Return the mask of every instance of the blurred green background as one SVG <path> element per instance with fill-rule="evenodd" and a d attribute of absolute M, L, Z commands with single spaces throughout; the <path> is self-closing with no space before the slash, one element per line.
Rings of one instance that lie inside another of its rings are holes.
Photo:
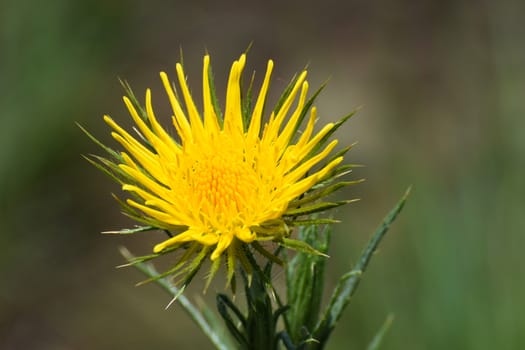
<path fill-rule="evenodd" d="M 223 92 L 230 63 L 253 41 L 246 71 L 257 70 L 259 81 L 269 57 L 277 63 L 271 90 L 277 96 L 293 74 L 308 64 L 312 88 L 331 78 L 317 105 L 322 123 L 339 118 L 360 105 L 364 107 L 338 136 L 342 144 L 360 141 L 348 155 L 348 161 L 367 164 L 352 177 L 366 177 L 366 183 L 349 189 L 344 196 L 363 198 L 335 214 L 344 221 L 335 229 L 326 288 L 334 287 L 338 275 L 350 269 L 371 232 L 410 183 L 414 190 L 405 209 L 381 247 L 333 337 L 329 349 L 364 349 L 390 311 L 397 317 L 382 349 L 525 349 L 525 264 L 522 257 L 525 246 L 525 117 L 525 48 L 524 1 L 515 0 L 493 1 L 292 1 L 241 2 L 126 1 L 2 0 L 0 8 L 0 349 L 209 349 L 213 348 L 179 306 L 163 311 L 169 298 L 155 285 L 132 287 L 142 276 L 132 269 L 113 269 L 123 261 L 117 250 L 122 244 L 138 254 L 147 252 L 161 236 L 107 237 L 97 232 L 131 226 L 109 194 L 119 188 L 81 158 L 80 154 L 101 153 L 74 124 L 79 122 L 105 141 L 111 142 L 101 116 L 107 112 L 124 124 L 129 121 L 120 98 L 123 93 L 117 77 L 128 79 L 140 97 L 147 86 L 152 88 L 155 101 L 164 101 L 158 71 L 167 69 L 172 75 L 182 47 L 187 73 L 195 94 L 200 94 L 202 53 L 211 52 L 218 90 Z M 277 284 L 284 284 L 283 273 L 276 273 Z M 199 295 L 200 287 L 190 291 L 189 296 Z"/>

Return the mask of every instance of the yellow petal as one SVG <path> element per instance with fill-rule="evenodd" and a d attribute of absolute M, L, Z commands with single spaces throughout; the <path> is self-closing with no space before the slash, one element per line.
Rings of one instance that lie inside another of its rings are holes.
<path fill-rule="evenodd" d="M 176 97 L 172 87 L 170 83 L 166 73 L 162 72 L 161 71 L 160 76 L 169 99 L 174 113 L 173 122 L 174 126 L 175 126 L 183 144 L 187 142 L 193 142 L 192 130 L 190 125 Z"/>
<path fill-rule="evenodd" d="M 233 234 L 223 233 L 220 237 L 217 246 L 213 252 L 211 256 L 211 260 L 215 260 L 228 248 L 231 243 L 233 239 Z"/>
<path fill-rule="evenodd" d="M 184 72 L 181 64 L 177 63 L 176 67 L 179 83 L 181 87 L 182 92 L 188 113 L 191 125 L 191 129 L 194 139 L 198 139 L 203 137 L 203 125 L 188 88 L 184 74 Z"/>
<path fill-rule="evenodd" d="M 269 86 L 271 76 L 273 68 L 273 61 L 269 59 L 266 74 L 263 83 L 256 103 L 252 114 L 251 121 L 249 126 L 247 138 L 248 142 L 252 143 L 259 135 L 262 119 L 262 115 L 265 104 Z"/>
<path fill-rule="evenodd" d="M 209 62 L 210 60 L 208 55 L 204 56 L 203 73 L 203 97 L 204 119 L 204 128 L 208 135 L 216 135 L 219 131 L 219 126 L 212 99 L 209 77 L 210 72 L 209 69 Z"/>
<path fill-rule="evenodd" d="M 228 83 L 227 89 L 225 110 L 224 123 L 224 131 L 230 134 L 238 134 L 243 133 L 243 124 L 240 85 L 240 78 L 245 62 L 245 55 L 241 55 L 240 59 L 234 62 L 232 66 Z"/>

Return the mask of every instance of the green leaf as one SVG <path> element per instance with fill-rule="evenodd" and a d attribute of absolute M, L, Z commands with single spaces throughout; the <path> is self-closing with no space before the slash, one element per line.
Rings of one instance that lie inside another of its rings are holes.
<path fill-rule="evenodd" d="M 109 154 L 116 160 L 120 162 L 122 162 L 123 161 L 121 155 L 117 152 L 110 148 L 106 146 L 100 141 L 96 138 L 83 127 L 79 124 L 77 122 L 77 126 L 95 143 Z"/>
<path fill-rule="evenodd" d="M 207 277 L 204 289 L 204 293 L 207 291 L 212 280 L 214 278 L 220 267 L 222 258 L 220 255 L 218 258 L 214 260 L 211 267 Z"/>
<path fill-rule="evenodd" d="M 132 89 L 128 82 L 119 78 L 119 81 L 121 85 L 125 91 L 126 94 L 129 98 L 132 103 L 132 104 L 137 110 L 140 116 L 143 120 L 149 124 L 148 116 L 146 112 L 134 94 Z"/>
<path fill-rule="evenodd" d="M 110 167 L 102 165 L 101 163 L 103 163 L 102 159 L 106 160 L 102 157 L 92 155 L 92 157 L 97 158 L 100 163 L 97 163 L 95 160 L 83 155 L 84 160 L 85 159 L 94 166 L 106 175 L 108 176 L 116 182 L 121 184 L 123 183 L 121 179 L 117 176 L 115 174 L 111 169 L 110 171 Z M 106 161 L 110 163 L 112 162 L 108 160 Z"/>
<path fill-rule="evenodd" d="M 323 179 L 311 188 L 308 193 L 324 188 L 329 185 L 333 183 L 338 179 L 351 173 L 354 167 L 358 167 L 361 165 L 353 165 L 344 165 L 337 168 L 333 170 Z M 352 180 L 359 182 L 365 182 L 365 179 Z"/>
<path fill-rule="evenodd" d="M 345 201 L 329 202 L 323 202 L 314 204 L 310 206 L 305 207 L 301 207 L 288 210 L 284 213 L 284 216 L 297 216 L 310 214 L 324 211 L 346 204 L 356 201 L 357 200 L 343 200 Z"/>
<path fill-rule="evenodd" d="M 349 114 L 337 121 L 329 132 L 328 131 L 313 149 L 312 149 L 305 159 L 308 159 L 315 155 L 324 145 L 337 130 L 349 119 L 357 113 L 356 109 Z"/>
<path fill-rule="evenodd" d="M 252 105 L 252 99 L 253 85 L 255 77 L 255 72 L 253 72 L 252 75 L 248 89 L 245 97 L 241 95 L 242 113 L 243 127 L 245 132 L 247 131 L 251 121 Z M 241 87 L 241 93 L 243 89 Z"/>
<path fill-rule="evenodd" d="M 292 135 L 294 135 L 294 143 L 297 143 L 297 141 L 301 134 L 297 132 L 304 119 L 314 102 L 317 97 L 325 87 L 327 83 L 328 82 L 326 82 L 321 85 L 313 95 L 305 104 L 298 119 L 293 132 Z"/>
<path fill-rule="evenodd" d="M 172 278 L 174 278 L 179 275 L 185 275 L 182 279 L 181 286 L 185 287 L 190 284 L 190 283 L 200 269 L 206 258 L 211 248 L 206 245 L 189 264 L 182 270 L 176 273 Z M 194 244 L 199 244 L 198 242 Z M 181 261 L 182 263 L 182 258 Z"/>
<path fill-rule="evenodd" d="M 320 188 L 313 192 L 311 192 L 307 195 L 299 199 L 292 201 L 289 206 L 290 208 L 294 208 L 327 196 L 336 191 L 344 187 L 351 185 L 362 183 L 365 179 L 358 179 L 360 180 L 348 181 L 344 181 L 338 182 L 334 184 L 328 184 L 324 187 Z"/>
<path fill-rule="evenodd" d="M 291 309 L 285 315 L 286 323 L 285 321 L 286 329 L 294 344 L 299 344 L 308 339 L 318 320 L 324 282 L 324 274 L 326 258 L 321 256 L 303 252 L 298 252 L 289 262 L 286 268 L 287 294 L 287 302 Z M 331 232 L 331 227 L 326 225 L 323 231 L 317 224 L 305 227 L 300 227 L 298 234 L 298 239 L 305 242 L 321 253 L 327 253 Z"/>
<path fill-rule="evenodd" d="M 156 258 L 162 255 L 176 250 L 180 248 L 186 243 L 179 243 L 181 244 L 174 245 L 167 248 L 160 253 L 155 253 L 142 256 L 133 256 L 133 258 L 129 259 L 127 259 L 128 263 L 117 266 L 117 268 L 127 267 L 140 264 Z"/>
<path fill-rule="evenodd" d="M 251 242 L 251 246 L 258 252 L 269 260 L 269 262 L 275 263 L 283 267 L 284 263 L 276 254 L 273 254 L 264 248 L 258 241 Z"/>
<path fill-rule="evenodd" d="M 209 306 L 204 302 L 204 300 L 197 295 L 196 298 L 196 302 L 199 307 L 200 311 L 209 325 L 211 329 L 213 329 L 215 334 L 218 338 L 228 342 L 229 349 L 234 349 L 234 341 L 231 337 L 228 330 L 224 325 L 222 318 Z"/>
<path fill-rule="evenodd" d="M 334 160 L 339 157 L 342 157 L 358 143 L 356 142 L 355 142 L 350 145 L 340 150 L 334 154 L 329 158 L 326 160 L 326 164 L 328 164 Z"/>
<path fill-rule="evenodd" d="M 394 318 L 393 314 L 389 314 L 386 319 L 382 326 L 378 332 L 374 337 L 371 342 L 367 348 L 367 350 L 379 350 L 381 344 L 384 337 L 390 328 L 393 322 Z"/>
<path fill-rule="evenodd" d="M 171 284 L 168 279 L 164 278 L 156 279 L 156 283 L 169 293 L 173 297 L 177 296 L 176 301 L 179 303 L 192 319 L 201 329 L 218 350 L 228 350 L 234 348 L 232 340 L 228 336 L 225 330 L 218 328 L 221 324 L 214 324 L 212 328 L 211 326 L 202 314 L 180 291 L 180 289 Z M 151 265 L 143 263 L 136 263 L 134 266 L 146 275 L 151 278 L 158 276 L 158 272 Z M 127 261 L 131 261 L 135 258 L 127 249 L 122 248 L 121 253 Z"/>
<path fill-rule="evenodd" d="M 297 75 L 293 76 L 290 82 L 285 89 L 281 95 L 277 103 L 274 108 L 273 112 L 276 116 L 277 115 L 282 106 L 292 91 L 297 81 L 298 77 Z"/>
<path fill-rule="evenodd" d="M 156 258 L 160 256 L 160 254 L 150 254 L 148 255 L 141 256 L 135 257 L 135 255 L 132 259 L 126 260 L 128 261 L 127 263 L 116 266 L 116 268 L 121 268 L 128 267 L 144 263 L 148 261 Z"/>
<path fill-rule="evenodd" d="M 370 260 L 382 239 L 395 219 L 402 209 L 410 192 L 410 188 L 408 188 L 404 195 L 394 208 L 390 211 L 373 235 L 362 253 L 357 265 L 349 272 L 343 275 L 340 279 L 333 293 L 328 306 L 325 311 L 322 319 L 318 324 L 314 332 L 314 338 L 319 341 L 319 348 L 323 347 L 332 331 L 334 329 L 344 310 L 349 303 L 362 278 L 362 275 L 366 269 Z"/>
<path fill-rule="evenodd" d="M 216 295 L 217 308 L 225 323 L 227 328 L 231 334 L 239 344 L 243 350 L 249 348 L 248 340 L 245 335 L 237 327 L 237 323 L 233 319 L 228 311 L 228 307 L 236 315 L 238 319 L 245 328 L 246 326 L 246 320 L 242 314 L 226 295 L 219 293 Z"/>
<path fill-rule="evenodd" d="M 279 317 L 289 308 L 281 305 L 278 301 L 279 306 L 274 313 L 272 299 L 274 291 L 270 281 L 271 269 L 271 263 L 266 265 L 264 272 L 260 267 L 248 246 L 244 245 L 241 248 L 246 262 L 241 264 L 244 269 L 239 269 L 244 280 L 244 293 L 246 300 L 246 314 L 244 315 L 232 301 L 226 296 L 222 294 L 217 294 L 217 306 L 220 314 L 223 318 L 228 329 L 238 343 L 236 349 L 247 350 L 256 350 L 277 349 L 277 344 L 280 339 L 276 333 L 276 328 Z M 250 265 L 249 272 L 246 272 L 246 265 Z"/>
<path fill-rule="evenodd" d="M 199 259 L 202 255 L 204 251 L 204 248 L 194 260 L 188 264 L 188 262 L 193 254 L 198 250 L 199 246 L 197 243 L 193 243 L 179 259 L 177 263 L 173 267 L 166 271 L 159 274 L 154 278 L 147 279 L 137 283 L 137 286 L 152 282 L 160 278 L 170 276 L 172 279 L 182 274 L 187 274 L 195 268 L 195 265 L 198 265 L 200 260 Z M 146 256 L 149 261 L 156 254 L 150 254 L 152 255 Z M 165 251 L 163 251 L 157 255 L 158 256 L 165 254 Z M 174 251 L 170 246 L 169 251 Z M 183 266 L 188 265 L 185 267 Z"/>
<path fill-rule="evenodd" d="M 319 256 L 328 257 L 327 255 L 320 251 L 314 248 L 309 244 L 303 241 L 299 240 L 291 239 L 287 238 L 283 238 L 277 242 L 280 244 L 289 249 L 295 250 L 299 252 L 316 255 Z"/>
<path fill-rule="evenodd" d="M 281 340 L 281 341 L 287 350 L 295 350 L 299 349 L 295 347 L 288 333 L 284 332 L 279 332 L 277 335 L 278 339 Z"/>
<path fill-rule="evenodd" d="M 216 115 L 220 126 L 222 127 L 223 125 L 223 117 L 216 93 L 214 79 L 211 62 L 208 69 L 208 77 L 210 90 L 211 100 Z"/>
<path fill-rule="evenodd" d="M 123 235 L 132 234 L 140 232 L 150 231 L 154 230 L 158 230 L 158 228 L 153 226 L 140 226 L 130 229 L 124 229 L 113 231 L 105 231 L 101 233 L 106 234 L 116 234 Z"/>
<path fill-rule="evenodd" d="M 277 344 L 276 329 L 276 324 L 277 316 L 274 316 L 272 300 L 269 293 L 272 290 L 267 287 L 269 282 L 270 276 L 265 275 L 258 265 L 250 251 L 247 250 L 246 255 L 251 264 L 254 271 L 251 283 L 247 280 L 245 274 L 245 289 L 247 309 L 248 311 L 246 319 L 247 320 L 246 329 L 247 338 L 249 341 L 249 346 L 245 350 L 258 350 L 275 349 Z"/>
<path fill-rule="evenodd" d="M 92 155 L 92 157 L 98 161 L 107 168 L 107 170 L 113 174 L 113 178 L 120 184 L 134 184 L 146 190 L 146 188 L 133 177 L 121 168 L 120 169 L 119 165 L 103 157 Z M 151 177 L 143 168 L 139 168 L 146 176 Z M 137 199 L 141 199 L 138 195 L 134 195 L 134 192 L 130 192 L 132 196 Z"/>
<path fill-rule="evenodd" d="M 284 220 L 280 219 L 278 220 L 268 221 L 260 225 L 255 225 L 249 228 L 254 232 L 261 235 L 260 240 L 266 239 L 267 240 L 272 240 L 276 237 L 283 236 L 281 235 L 288 236 L 290 232 L 290 228 L 289 228 Z"/>
<path fill-rule="evenodd" d="M 290 222 L 286 223 L 291 226 L 309 226 L 313 225 L 330 224 L 340 223 L 340 220 L 337 220 L 325 218 L 321 218 L 317 219 L 316 217 L 316 219 L 296 220 L 291 220 Z"/>
<path fill-rule="evenodd" d="M 251 251 L 243 244 L 238 243 L 236 249 L 235 257 L 240 264 L 242 268 L 241 270 L 248 286 L 250 285 L 253 277 L 253 267 L 259 267 L 255 264 L 252 264 L 249 258 L 251 255 Z"/>
<path fill-rule="evenodd" d="M 220 293 L 219 292 L 217 296 L 218 302 L 219 302 L 230 309 L 235 315 L 243 328 L 247 326 L 247 321 L 242 313 L 237 307 L 230 299 L 229 297 L 224 294 Z M 236 324 L 239 322 L 232 322 L 232 324 Z"/>
<path fill-rule="evenodd" d="M 122 209 L 122 213 L 127 216 L 138 222 L 142 223 L 146 225 L 156 227 L 160 229 L 173 230 L 184 230 L 185 227 L 180 227 L 170 226 L 157 220 L 150 218 L 142 214 L 137 210 L 129 205 L 124 201 L 120 199 L 117 195 L 113 194 L 112 195 L 117 202 L 118 202 Z"/>

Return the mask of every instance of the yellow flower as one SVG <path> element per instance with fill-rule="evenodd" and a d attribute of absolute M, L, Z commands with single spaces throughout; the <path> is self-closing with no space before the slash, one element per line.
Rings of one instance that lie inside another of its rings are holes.
<path fill-rule="evenodd" d="M 330 122 L 315 134 L 316 109 L 311 107 L 314 98 L 307 100 L 308 85 L 305 70 L 288 86 L 273 112 L 265 114 L 265 105 L 274 62 L 269 61 L 264 79 L 254 106 L 250 111 L 249 98 L 244 98 L 241 89 L 241 77 L 246 58 L 243 54 L 232 66 L 227 87 L 224 117 L 218 107 L 213 86 L 209 56 L 205 55 L 203 66 L 203 105 L 202 114 L 198 111 L 187 86 L 182 64 L 175 65 L 182 98 L 178 97 L 166 74 L 161 71 L 160 76 L 173 112 L 172 120 L 176 133 L 175 138 L 159 123 L 153 111 L 151 92 L 147 89 L 144 109 L 139 105 L 131 91 L 124 101 L 137 127 L 135 136 L 129 133 L 108 116 L 104 116 L 105 122 L 113 129 L 112 136 L 126 151 L 118 153 L 104 146 L 114 160 L 97 157 L 99 166 L 122 184 L 122 189 L 130 193 L 130 198 L 121 202 L 127 214 L 153 228 L 165 230 L 171 237 L 153 246 L 153 255 L 144 257 L 141 261 L 184 247 L 185 251 L 177 264 L 163 275 L 183 275 L 187 284 L 199 269 L 207 256 L 212 260 L 210 280 L 220 266 L 221 257 L 225 257 L 228 270 L 228 283 L 232 279 L 237 261 L 249 274 L 252 269 L 246 251 L 251 247 L 274 261 L 279 260 L 258 242 L 270 240 L 290 248 L 316 252 L 306 244 L 289 238 L 291 231 L 290 226 L 314 222 L 298 218 L 347 202 L 320 203 L 316 200 L 349 183 L 333 183 L 335 178 L 344 173 L 347 167 L 335 168 L 340 164 L 347 149 L 329 157 L 338 141 L 327 142 L 329 137 L 347 118 L 335 124 Z M 298 131 L 309 110 L 310 114 L 302 133 Z"/>

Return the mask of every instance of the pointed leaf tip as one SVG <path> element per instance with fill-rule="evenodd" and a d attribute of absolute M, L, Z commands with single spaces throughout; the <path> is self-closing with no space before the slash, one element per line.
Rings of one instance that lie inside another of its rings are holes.
<path fill-rule="evenodd" d="M 166 310 L 182 295 L 186 286 L 184 285 L 178 289 L 178 292 L 177 292 L 166 306 L 165 309 Z"/>
<path fill-rule="evenodd" d="M 380 347 L 385 336 L 388 332 L 391 327 L 394 320 L 394 314 L 390 313 L 387 317 L 385 321 L 379 330 L 370 343 L 367 348 L 367 350 L 378 350 Z"/>
<path fill-rule="evenodd" d="M 292 239 L 286 238 L 282 238 L 282 240 L 278 242 L 287 248 L 305 253 L 316 255 L 324 257 L 329 258 L 329 255 L 326 254 L 317 250 L 307 243 L 303 241 Z"/>
<path fill-rule="evenodd" d="M 324 344 L 335 327 L 343 312 L 346 307 L 350 302 L 352 296 L 359 285 L 362 275 L 365 271 L 370 261 L 380 242 L 402 209 L 411 190 L 410 186 L 401 198 L 385 217 L 368 242 L 356 266 L 349 272 L 342 276 L 332 295 L 329 305 L 326 308 L 323 317 L 318 324 L 314 332 L 314 336 Z"/>

